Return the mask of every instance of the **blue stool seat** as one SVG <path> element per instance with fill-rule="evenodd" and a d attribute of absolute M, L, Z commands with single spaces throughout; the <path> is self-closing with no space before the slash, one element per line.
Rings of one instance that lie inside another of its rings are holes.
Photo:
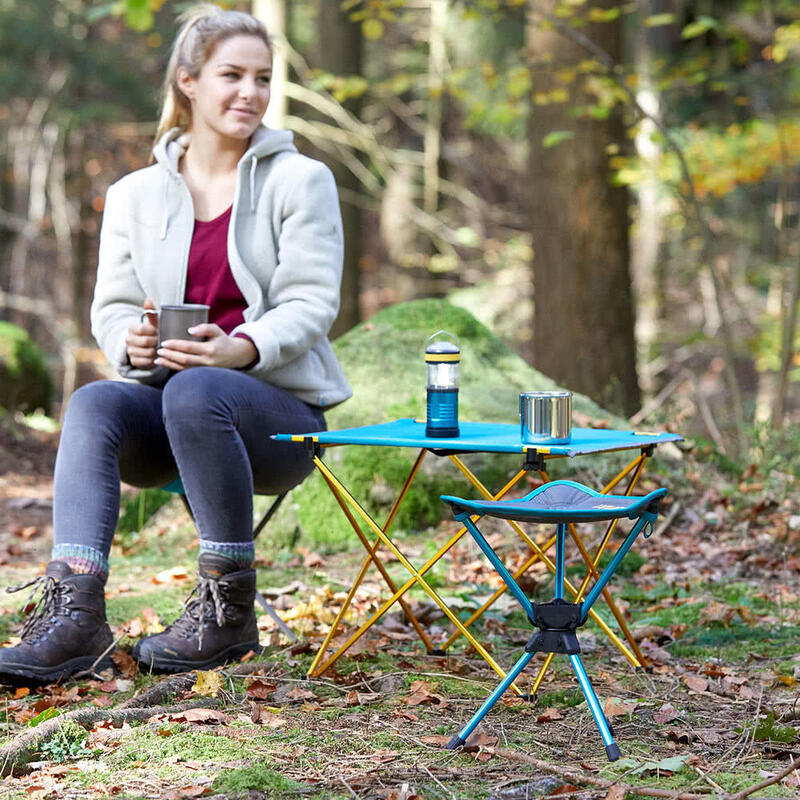
<path fill-rule="evenodd" d="M 471 733 L 537 652 L 567 654 L 603 740 L 608 758 L 613 761 L 620 757 L 620 751 L 613 739 L 613 733 L 580 659 L 580 646 L 576 632 L 587 620 L 590 610 L 639 534 L 651 535 L 658 513 L 660 500 L 667 494 L 667 489 L 658 489 L 642 497 L 623 495 L 605 495 L 574 481 L 561 480 L 546 483 L 519 500 L 477 501 L 444 495 L 440 498 L 450 505 L 455 518 L 465 526 L 526 613 L 535 631 L 527 643 L 523 654 L 494 691 L 458 734 L 446 746 L 452 750 L 464 745 Z M 473 521 L 472 516 L 486 516 L 531 523 L 556 523 L 555 591 L 553 600 L 545 603 L 532 603 Z M 626 517 L 636 521 L 587 596 L 581 602 L 569 603 L 564 598 L 565 574 L 565 541 L 568 524 L 578 522 L 615 520 Z"/>
<path fill-rule="evenodd" d="M 603 521 L 626 517 L 635 519 L 652 504 L 657 502 L 667 493 L 667 489 L 658 489 L 643 497 L 623 495 L 604 495 L 584 485 L 568 480 L 559 480 L 542 485 L 520 500 L 482 501 L 472 501 L 446 495 L 441 496 L 442 500 L 451 505 L 455 513 L 457 507 L 477 515 L 537 523 L 556 522 Z"/>

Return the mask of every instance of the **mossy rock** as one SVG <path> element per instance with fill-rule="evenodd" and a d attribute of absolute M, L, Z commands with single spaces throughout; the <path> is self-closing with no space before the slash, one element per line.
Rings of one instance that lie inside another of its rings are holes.
<path fill-rule="evenodd" d="M 32 411 L 42 409 L 49 414 L 53 393 L 53 381 L 48 370 L 44 354 L 32 340 L 26 331 L 8 322 L 0 321 L 0 406 L 11 411 L 15 410 Z"/>
<path fill-rule="evenodd" d="M 437 330 L 444 329 L 459 337 L 462 356 L 459 371 L 459 419 L 474 421 L 518 423 L 519 394 L 523 391 L 559 389 L 556 383 L 531 367 L 466 311 L 442 300 L 426 299 L 390 306 L 335 341 L 333 346 L 354 391 L 354 397 L 325 414 L 329 430 L 425 416 L 426 369 L 424 359 L 424 341 Z M 336 549 L 353 546 L 355 534 L 322 479 L 316 472 L 290 495 L 264 533 L 264 539 L 282 547 L 300 540 L 319 549 Z M 353 446 L 325 449 L 325 462 L 381 525 L 395 496 L 400 489 L 418 451 L 408 449 Z M 447 515 L 439 494 L 464 494 L 468 488 L 464 478 L 448 460 L 428 454 L 393 524 L 392 531 L 420 530 L 437 523 Z M 465 462 L 491 489 L 501 485 L 520 467 L 519 455 L 476 454 L 463 457 Z M 573 395 L 573 409 L 595 418 L 620 422 L 583 395 Z M 367 538 L 375 537 L 366 529 Z"/>

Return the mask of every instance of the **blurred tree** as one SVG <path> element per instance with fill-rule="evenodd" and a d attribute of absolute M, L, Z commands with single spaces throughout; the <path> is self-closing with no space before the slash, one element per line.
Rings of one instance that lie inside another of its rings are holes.
<path fill-rule="evenodd" d="M 64 367 L 63 390 L 68 396 L 76 378 L 76 355 L 88 332 L 88 306 L 91 299 L 99 217 L 105 187 L 125 168 L 114 159 L 122 153 L 122 147 L 109 148 L 107 126 L 117 120 L 153 119 L 156 111 L 154 83 L 146 75 L 158 71 L 157 40 L 130 36 L 121 20 L 93 21 L 87 3 L 38 0 L 22 3 L 0 0 L 0 149 L 0 316 L 19 322 L 51 351 L 59 352 Z"/>
<path fill-rule="evenodd" d="M 339 191 L 342 212 L 345 248 L 341 293 L 340 311 L 331 333 L 333 338 L 345 332 L 360 321 L 361 265 L 363 243 L 362 214 L 359 199 L 361 183 L 357 175 L 341 160 L 326 158 L 334 174 Z M 360 24 L 353 21 L 340 0 L 319 0 L 316 24 L 317 43 L 315 64 L 336 81 L 361 76 L 362 70 L 363 38 Z M 354 116 L 359 117 L 363 96 L 359 93 L 342 101 L 344 108 Z"/>
<path fill-rule="evenodd" d="M 530 21 L 528 48 L 531 59 L 533 104 L 529 132 L 530 219 L 534 253 L 534 329 L 532 357 L 536 367 L 562 384 L 586 394 L 607 407 L 631 414 L 641 406 L 635 360 L 633 312 L 629 266 L 627 189 L 613 185 L 609 156 L 626 147 L 618 90 L 591 64 L 595 56 L 581 42 L 553 29 L 546 21 L 556 10 L 556 0 L 540 0 Z M 581 34 L 619 63 L 622 57 L 622 28 L 616 3 L 606 2 L 569 7 L 573 21 L 581 23 Z"/>

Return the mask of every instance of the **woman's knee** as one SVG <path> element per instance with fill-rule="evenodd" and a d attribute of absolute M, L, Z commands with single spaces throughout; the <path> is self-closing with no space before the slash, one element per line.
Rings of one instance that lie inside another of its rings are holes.
<path fill-rule="evenodd" d="M 105 380 L 100 380 L 82 386 L 73 393 L 69 401 L 65 417 L 65 425 L 88 423 L 95 425 L 101 425 L 105 419 L 118 419 L 122 409 L 128 402 L 125 389 L 127 385 L 117 381 Z"/>
<path fill-rule="evenodd" d="M 221 395 L 227 370 L 214 367 L 195 367 L 178 372 L 170 378 L 163 391 L 162 402 L 162 413 L 165 422 L 194 423 L 219 411 Z"/>

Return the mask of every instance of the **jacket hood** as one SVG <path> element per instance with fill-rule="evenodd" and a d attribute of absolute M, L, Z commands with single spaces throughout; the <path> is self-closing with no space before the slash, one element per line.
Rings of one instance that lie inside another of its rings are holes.
<path fill-rule="evenodd" d="M 259 159 L 282 151 L 298 152 L 293 143 L 293 135 L 291 131 L 285 130 L 273 130 L 260 125 L 254 132 L 250 140 L 249 146 L 239 163 L 240 167 L 244 163 Z M 172 174 L 178 174 L 178 163 L 188 147 L 191 137 L 191 133 L 185 133 L 176 127 L 166 132 L 153 148 L 153 154 L 155 161 L 163 166 Z"/>
<path fill-rule="evenodd" d="M 291 131 L 283 130 L 275 130 L 259 125 L 251 136 L 248 148 L 238 163 L 239 183 L 244 179 L 244 169 L 249 169 L 250 207 L 251 214 L 255 212 L 255 176 L 257 164 L 260 159 L 282 152 L 298 152 L 293 143 L 293 135 Z M 178 177 L 178 164 L 189 145 L 191 134 L 182 132 L 177 127 L 166 132 L 153 148 L 153 155 L 156 162 L 164 167 L 166 171 L 164 181 L 164 214 L 160 235 L 161 240 L 165 239 L 168 223 L 168 212 L 166 206 L 166 199 L 169 176 Z"/>

